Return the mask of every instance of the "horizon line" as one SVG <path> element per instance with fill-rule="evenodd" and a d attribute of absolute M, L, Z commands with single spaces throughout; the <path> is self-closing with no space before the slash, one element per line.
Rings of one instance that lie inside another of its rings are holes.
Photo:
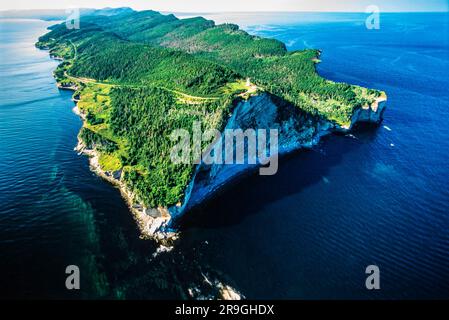
<path fill-rule="evenodd" d="M 135 11 L 151 11 L 171 13 L 186 14 L 207 14 L 230 13 L 367 13 L 364 11 L 356 11 L 334 10 L 292 10 L 288 11 L 276 10 L 267 10 L 251 11 L 247 10 L 239 11 L 230 11 L 226 10 L 222 11 L 180 11 L 158 10 L 147 8 L 149 9 L 136 9 L 131 7 L 123 6 L 117 7 L 103 7 L 99 8 L 93 7 L 76 7 L 56 8 L 14 9 L 0 9 L 0 12 L 17 11 L 41 11 L 62 10 L 66 10 L 75 8 L 80 9 L 93 9 L 95 10 L 112 9 L 129 8 Z M 434 10 L 398 11 L 387 10 L 385 11 L 380 10 L 380 13 L 449 13 L 449 10 Z"/>

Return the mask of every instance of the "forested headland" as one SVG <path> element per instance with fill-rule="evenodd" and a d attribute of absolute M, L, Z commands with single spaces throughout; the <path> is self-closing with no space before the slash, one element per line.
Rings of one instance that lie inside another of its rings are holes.
<path fill-rule="evenodd" d="M 173 144 L 168 137 L 174 129 L 191 130 L 194 121 L 201 121 L 203 127 L 222 130 L 236 100 L 248 98 L 246 83 L 248 78 L 257 92 L 267 92 L 282 99 L 314 117 L 326 119 L 340 126 L 348 126 L 355 109 L 372 104 L 383 92 L 326 80 L 318 75 L 315 69 L 319 54 L 319 50 L 288 51 L 282 42 L 251 35 L 232 24 L 217 25 L 212 21 L 200 17 L 180 20 L 173 15 L 163 15 L 154 11 L 118 10 L 112 13 L 110 8 L 106 14 L 99 10 L 81 16 L 81 29 L 68 29 L 64 23 L 51 27 L 50 32 L 40 38 L 36 46 L 50 50 L 50 55 L 64 59 L 55 71 L 55 76 L 60 86 L 77 88 L 78 108 L 85 116 L 86 121 L 79 135 L 87 147 L 98 150 L 101 169 L 111 172 L 121 171 L 124 183 L 147 207 L 172 206 L 182 201 L 185 190 L 194 172 L 194 165 L 171 163 L 169 155 Z"/>

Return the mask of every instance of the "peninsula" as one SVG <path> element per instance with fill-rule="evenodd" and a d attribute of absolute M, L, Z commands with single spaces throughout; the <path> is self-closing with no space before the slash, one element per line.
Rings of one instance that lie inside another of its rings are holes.
<path fill-rule="evenodd" d="M 50 26 L 50 32 L 40 38 L 36 47 L 49 50 L 51 56 L 61 61 L 54 74 L 59 87 L 75 91 L 73 98 L 77 105 L 76 110 L 83 119 L 77 150 L 89 156 L 92 168 L 101 176 L 118 186 L 127 201 L 144 237 L 152 238 L 168 246 L 177 237 L 172 223 L 191 207 L 203 201 L 250 167 L 240 167 L 198 164 L 176 164 L 170 161 L 170 151 L 174 143 L 168 138 L 173 130 L 182 128 L 191 131 L 193 122 L 201 122 L 204 129 L 216 129 L 221 132 L 226 128 L 275 128 L 279 130 L 279 154 L 313 146 L 326 133 L 350 131 L 357 122 L 381 123 L 387 95 L 380 91 L 327 80 L 317 74 L 316 65 L 319 61 L 320 50 L 288 51 L 282 42 L 251 35 L 232 24 L 218 25 L 201 17 L 182 19 L 152 11 L 134 11 L 128 8 L 89 11 L 82 15 L 80 29 L 67 28 L 66 23 Z"/>

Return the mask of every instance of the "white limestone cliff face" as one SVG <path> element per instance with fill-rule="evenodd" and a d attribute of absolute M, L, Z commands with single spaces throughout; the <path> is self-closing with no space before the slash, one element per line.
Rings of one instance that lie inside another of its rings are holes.
<path fill-rule="evenodd" d="M 319 142 L 320 138 L 333 132 L 348 132 L 358 123 L 380 123 L 386 106 L 386 97 L 380 97 L 371 105 L 360 108 L 355 111 L 350 125 L 346 127 L 339 126 L 334 123 L 310 116 L 297 108 L 274 96 L 264 93 L 253 97 L 246 101 L 240 101 L 235 108 L 231 117 L 225 129 L 266 129 L 278 129 L 279 135 L 279 143 L 278 154 L 282 155 L 303 148 L 311 148 Z M 182 206 L 169 208 L 172 217 L 170 224 L 176 221 L 186 211 L 208 199 L 226 185 L 259 168 L 259 165 L 241 164 L 216 164 L 208 165 L 202 163 L 198 166 L 192 181 L 187 189 L 185 198 Z M 248 161 L 245 153 L 245 164 Z"/>
<path fill-rule="evenodd" d="M 364 107 L 356 111 L 353 117 L 352 125 L 357 124 L 355 123 L 365 122 L 379 124 L 383 119 L 383 114 L 385 110 L 387 101 L 386 97 L 378 97 L 374 103 L 368 107 Z"/>

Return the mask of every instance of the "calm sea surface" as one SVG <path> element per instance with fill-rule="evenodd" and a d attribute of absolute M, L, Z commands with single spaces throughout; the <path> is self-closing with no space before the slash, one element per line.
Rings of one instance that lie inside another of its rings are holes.
<path fill-rule="evenodd" d="M 382 14 L 380 31 L 365 29 L 365 14 L 229 14 L 205 16 L 218 21 L 239 23 L 250 33 L 282 40 L 290 49 L 317 48 L 323 50 L 319 73 L 329 79 L 357 84 L 386 91 L 389 99 L 384 122 L 379 128 L 355 132 L 353 136 L 334 136 L 326 138 L 312 151 L 296 153 L 281 160 L 279 173 L 272 177 L 250 177 L 224 191 L 210 202 L 188 214 L 180 241 L 172 252 L 153 257 L 155 247 L 152 242 L 140 240 L 136 226 L 118 191 L 90 172 L 86 158 L 73 151 L 81 122 L 72 110 L 71 92 L 59 91 L 52 76 L 57 63 L 49 58 L 47 52 L 36 49 L 33 44 L 51 23 L 33 20 L 0 20 L 0 297 L 73 298 L 185 298 L 187 289 L 202 282 L 202 273 L 232 285 L 249 298 L 449 298 L 449 165 L 449 14 Z M 81 269 L 81 290 L 73 292 L 65 289 L 65 268 L 73 263 Z M 365 289 L 365 267 L 372 264 L 379 266 L 381 273 L 381 290 L 374 292 Z"/>

